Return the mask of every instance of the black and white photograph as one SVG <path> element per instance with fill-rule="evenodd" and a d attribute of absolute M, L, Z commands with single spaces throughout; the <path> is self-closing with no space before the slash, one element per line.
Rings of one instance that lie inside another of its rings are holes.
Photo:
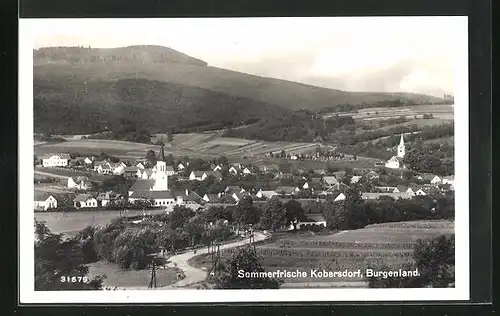
<path fill-rule="evenodd" d="M 426 17 L 194 18 L 130 19 L 20 19 L 19 24 L 19 85 L 20 289 L 21 303 L 139 303 L 345 301 L 356 300 L 469 300 L 468 17 Z"/>

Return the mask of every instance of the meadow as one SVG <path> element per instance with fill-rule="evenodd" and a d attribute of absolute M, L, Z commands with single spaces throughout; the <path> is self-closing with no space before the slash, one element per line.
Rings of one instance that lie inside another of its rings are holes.
<path fill-rule="evenodd" d="M 446 121 L 452 121 L 454 118 L 454 106 L 450 105 L 439 105 L 421 105 L 397 107 L 377 107 L 360 109 L 354 113 L 330 113 L 325 115 L 324 117 L 329 117 L 337 115 L 342 116 L 351 116 L 356 120 L 370 121 L 375 120 L 382 120 L 392 118 L 397 118 L 403 116 L 408 119 L 420 118 L 425 114 L 432 114 L 435 119 Z"/>
<path fill-rule="evenodd" d="M 321 287 L 366 287 L 363 277 L 347 277 L 325 278 L 319 279 L 311 276 L 309 272 L 313 269 L 332 271 L 364 271 L 367 267 L 375 268 L 385 266 L 391 269 L 398 269 L 413 264 L 413 248 L 417 240 L 423 238 L 429 238 L 439 235 L 454 235 L 454 223 L 450 221 L 439 220 L 437 221 L 420 221 L 389 223 L 370 225 L 358 230 L 344 231 L 329 235 L 321 234 L 312 234 L 308 236 L 301 234 L 282 234 L 270 243 L 258 245 L 256 249 L 258 254 L 261 258 L 261 263 L 267 271 L 285 270 L 292 271 L 298 270 L 308 272 L 308 278 L 285 278 L 283 287 L 288 288 Z M 192 259 L 190 263 L 194 266 L 201 267 L 210 265 L 210 257 L 204 256 L 199 256 Z M 222 251 L 222 255 L 227 258 L 237 250 L 232 248 Z"/>

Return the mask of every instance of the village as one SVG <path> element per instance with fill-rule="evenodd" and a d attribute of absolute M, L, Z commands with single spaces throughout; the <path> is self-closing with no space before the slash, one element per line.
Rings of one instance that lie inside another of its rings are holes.
<path fill-rule="evenodd" d="M 285 202 L 292 199 L 304 205 L 311 201 L 322 202 L 328 199 L 339 201 L 345 200 L 347 190 L 357 187 L 363 200 L 375 200 L 385 197 L 395 199 L 411 199 L 416 196 L 425 196 L 434 197 L 454 191 L 454 176 L 440 176 L 435 174 L 410 172 L 404 167 L 405 145 L 403 134 L 395 155 L 384 163 L 378 163 L 371 168 L 321 169 L 309 170 L 295 169 L 281 165 L 259 165 L 231 163 L 224 157 L 205 162 L 200 159 L 176 160 L 171 157 L 165 157 L 163 145 L 159 146 L 158 154 L 144 153 L 147 158 L 131 161 L 111 157 L 101 160 L 95 156 L 72 157 L 69 153 L 46 154 L 35 161 L 35 191 L 34 208 L 36 212 L 73 211 L 95 211 L 129 209 L 153 210 L 162 210 L 166 213 L 171 212 L 175 206 L 183 206 L 197 211 L 215 207 L 233 208 L 244 199 L 249 198 L 258 205 L 276 196 Z M 342 155 L 328 153 L 324 157 L 276 152 L 286 160 L 307 159 L 334 159 Z M 307 214 L 298 226 L 327 226 L 325 218 L 319 214 Z"/>

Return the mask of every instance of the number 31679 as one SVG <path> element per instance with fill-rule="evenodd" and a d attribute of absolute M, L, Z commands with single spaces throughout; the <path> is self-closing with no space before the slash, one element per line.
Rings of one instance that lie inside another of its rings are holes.
<path fill-rule="evenodd" d="M 89 283 L 89 278 L 86 276 L 61 276 L 60 281 L 63 283 Z"/>

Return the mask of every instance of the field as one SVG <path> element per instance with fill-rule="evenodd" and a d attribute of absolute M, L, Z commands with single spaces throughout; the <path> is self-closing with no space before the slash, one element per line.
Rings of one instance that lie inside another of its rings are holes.
<path fill-rule="evenodd" d="M 446 121 L 452 121 L 454 117 L 454 107 L 451 105 L 414 105 L 416 106 L 395 107 L 397 108 L 383 107 L 359 109 L 357 113 L 333 113 L 327 114 L 323 117 L 329 117 L 337 114 L 340 116 L 351 116 L 355 119 L 364 121 L 381 120 L 392 118 L 397 118 L 403 116 L 408 119 L 420 118 L 425 114 L 432 114 L 434 118 Z"/>
<path fill-rule="evenodd" d="M 107 154 L 117 156 L 127 155 L 127 153 L 141 151 L 141 157 L 144 157 L 148 149 L 158 147 L 151 145 L 125 141 L 109 140 L 93 140 L 75 139 L 69 141 L 54 143 L 44 143 L 46 144 L 35 145 L 35 155 L 40 156 L 46 153 L 71 152 L 77 152 L 83 155 L 89 155 L 93 154 L 98 155 L 102 150 Z"/>
<path fill-rule="evenodd" d="M 88 264 L 89 268 L 89 277 L 93 278 L 98 275 L 105 275 L 106 277 L 103 282 L 103 287 L 112 287 L 110 288 L 118 287 L 118 289 L 127 288 L 147 288 L 151 278 L 151 273 L 148 269 L 140 270 L 126 270 L 120 269 L 118 265 L 116 264 L 104 262 L 97 262 Z M 157 270 L 156 278 L 157 286 L 160 287 L 167 286 L 177 281 L 177 268 L 169 268 L 163 269 L 161 268 Z"/>
<path fill-rule="evenodd" d="M 45 222 L 48 228 L 54 233 L 64 233 L 69 234 L 77 232 L 83 229 L 89 225 L 104 225 L 108 223 L 113 219 L 120 217 L 121 215 L 129 217 L 142 215 L 144 210 L 128 210 L 121 213 L 119 210 L 107 210 L 105 211 L 87 211 L 65 212 L 37 212 L 33 214 L 36 220 Z M 164 212 L 161 208 L 156 210 L 149 210 L 145 212 L 148 214 L 160 214 Z"/>
<path fill-rule="evenodd" d="M 216 132 L 200 133 L 177 134 L 173 135 L 173 140 L 171 145 L 165 146 L 165 153 L 173 155 L 177 157 L 184 156 L 190 156 L 208 159 L 223 155 L 229 158 L 240 159 L 244 156 L 251 157 L 258 156 L 262 156 L 272 151 L 277 152 L 283 150 L 289 153 L 293 153 L 297 154 L 305 152 L 313 152 L 316 144 L 308 143 L 280 142 L 271 142 L 257 141 L 235 138 L 230 138 L 222 137 Z M 159 153 L 159 146 L 150 144 L 145 144 L 114 140 L 92 140 L 78 139 L 65 135 L 67 141 L 58 143 L 41 143 L 35 145 L 35 155 L 40 156 L 46 153 L 69 152 L 77 152 L 83 155 L 99 154 L 102 151 L 110 155 L 116 156 L 123 159 L 135 159 L 144 158 L 148 150 L 152 149 Z M 152 136 L 153 143 L 159 140 L 163 140 L 166 144 L 166 135 L 162 134 Z"/>
<path fill-rule="evenodd" d="M 449 235 L 454 234 L 454 223 L 449 221 L 416 221 L 370 225 L 362 229 L 341 232 L 331 235 L 325 235 L 317 234 L 313 236 L 295 235 L 283 236 L 271 243 L 260 245 L 256 248 L 261 259 L 261 263 L 267 271 L 285 270 L 292 271 L 298 270 L 307 272 L 309 277 L 301 278 L 285 278 L 283 287 L 290 288 L 319 287 L 361 287 L 366 286 L 363 277 L 354 276 L 350 277 L 323 278 L 319 279 L 311 276 L 310 269 L 333 271 L 363 271 L 369 267 L 377 267 L 386 266 L 391 269 L 398 269 L 412 263 L 413 247 L 417 239 L 431 237 L 443 234 Z M 192 259 L 191 264 L 199 267 L 208 266 L 210 261 L 208 257 L 199 256 Z M 223 250 L 223 256 L 227 257 L 234 253 L 235 249 Z"/>

